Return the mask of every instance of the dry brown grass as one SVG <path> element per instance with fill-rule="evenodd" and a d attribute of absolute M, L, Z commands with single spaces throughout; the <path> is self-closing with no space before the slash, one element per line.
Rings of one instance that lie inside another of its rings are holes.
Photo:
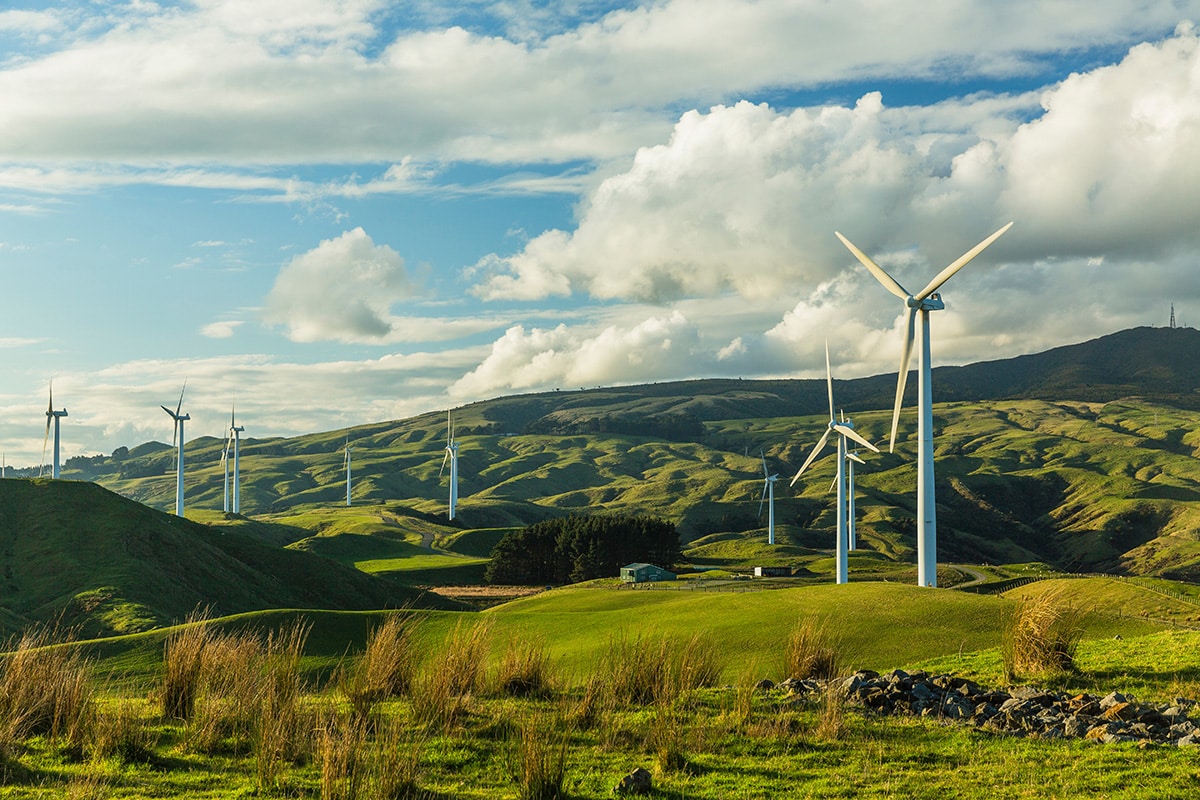
<path fill-rule="evenodd" d="M 65 740 L 71 747 L 81 748 L 94 718 L 94 697 L 89 677 L 90 662 L 80 649 L 69 644 L 69 635 L 55 628 L 34 628 L 6 647 L 7 652 L 0 660 L 0 748 L 8 751 L 14 742 L 34 736 L 46 736 L 55 741 Z"/>
<path fill-rule="evenodd" d="M 441 647 L 427 663 L 412 687 L 411 696 L 413 717 L 419 723 L 429 728 L 447 731 L 455 726 L 469 705 L 471 697 L 483 687 L 486 659 L 490 647 L 491 623 L 460 620 Z"/>
<path fill-rule="evenodd" d="M 500 694 L 515 697 L 545 697 L 552 693 L 555 685 L 550 671 L 550 658 L 542 641 L 519 638 L 512 638 L 509 642 L 497 668 L 495 678 L 496 691 Z"/>
<path fill-rule="evenodd" d="M 344 673 L 340 682 L 342 690 L 357 714 L 365 718 L 380 701 L 405 695 L 410 692 L 420 661 L 420 653 L 414 641 L 419 618 L 409 613 L 399 612 L 390 615 L 369 634 L 364 651 L 348 671 Z"/>
<path fill-rule="evenodd" d="M 1006 616 L 1002 637 L 1001 656 L 1006 679 L 1011 681 L 1022 675 L 1033 676 L 1074 671 L 1075 667 L 1074 656 L 1083 633 L 1082 622 L 1083 612 L 1068 603 L 1062 592 L 1048 592 L 1035 597 L 1021 600 Z"/>
<path fill-rule="evenodd" d="M 799 679 L 830 679 L 838 677 L 843 667 L 845 645 L 833 631 L 833 625 L 812 615 L 799 620 L 792 630 L 786 643 L 784 657 L 787 677 Z"/>

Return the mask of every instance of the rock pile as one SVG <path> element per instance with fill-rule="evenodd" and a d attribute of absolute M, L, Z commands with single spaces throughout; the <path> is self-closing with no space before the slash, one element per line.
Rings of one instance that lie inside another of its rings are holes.
<path fill-rule="evenodd" d="M 1085 693 L 1073 695 L 1021 686 L 1008 691 L 988 689 L 961 677 L 895 670 L 885 675 L 863 670 L 833 685 L 848 702 L 858 704 L 879 714 L 931 717 L 977 726 L 983 730 L 1044 738 L 1078 737 L 1106 743 L 1131 742 L 1179 746 L 1200 745 L 1200 727 L 1187 716 L 1197 702 L 1179 697 L 1171 704 L 1158 705 L 1141 703 L 1116 691 L 1101 698 Z M 828 685 L 817 681 L 789 679 L 777 687 L 798 695 L 823 692 Z"/>

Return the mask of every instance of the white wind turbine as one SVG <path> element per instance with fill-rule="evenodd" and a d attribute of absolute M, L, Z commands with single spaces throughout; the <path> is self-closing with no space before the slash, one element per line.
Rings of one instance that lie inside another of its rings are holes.
<path fill-rule="evenodd" d="M 54 409 L 52 384 L 51 380 L 49 390 L 49 403 L 46 413 L 46 431 L 43 444 L 42 463 L 44 470 L 46 448 L 52 422 L 54 431 L 54 437 L 52 471 L 52 479 L 58 479 L 60 475 L 60 419 L 69 415 L 65 408 L 60 411 Z"/>
<path fill-rule="evenodd" d="M 761 518 L 763 502 L 768 504 L 768 545 L 775 545 L 774 485 L 780 476 L 776 474 L 770 474 L 765 461 L 765 455 L 761 454 L 764 476 L 763 496 L 760 502 L 759 514 Z"/>
<path fill-rule="evenodd" d="M 226 444 L 222 454 L 222 461 L 224 465 L 224 511 L 239 514 L 240 510 L 240 434 L 245 428 L 236 425 L 236 412 L 235 407 L 231 412 L 231 424 L 227 432 Z M 232 444 L 233 452 L 233 467 L 232 500 L 231 504 L 229 457 L 229 451 Z"/>
<path fill-rule="evenodd" d="M 445 455 L 439 475 L 440 480 L 448 462 L 450 467 L 448 519 L 452 521 L 455 517 L 458 494 L 458 445 L 453 436 L 452 412 L 448 410 L 447 444 L 445 450 Z"/>
<path fill-rule="evenodd" d="M 347 438 L 344 448 L 344 466 L 346 478 L 346 506 L 351 506 L 352 478 L 351 447 L 350 449 Z"/>
<path fill-rule="evenodd" d="M 184 517 L 184 422 L 190 420 L 190 415 L 181 412 L 183 395 L 186 390 L 186 380 L 185 380 L 176 409 L 173 413 L 167 406 L 160 406 L 174 421 L 174 431 L 173 446 L 177 446 L 176 466 L 177 480 L 176 507 L 176 516 Z"/>
<path fill-rule="evenodd" d="M 936 512 L 935 505 L 929 312 L 944 309 L 944 304 L 937 290 L 952 276 L 1010 228 L 1013 223 L 1009 222 L 942 270 L 917 295 L 910 294 L 894 279 L 839 232 L 834 233 L 850 251 L 887 290 L 904 301 L 907 312 L 907 330 L 902 347 L 890 440 L 889 452 L 893 451 L 898 423 L 914 340 L 917 315 L 920 316 L 921 341 L 918 368 L 918 477 L 917 502 L 918 585 L 932 587 L 937 586 Z"/>
<path fill-rule="evenodd" d="M 827 429 L 792 480 L 790 485 L 794 485 L 800 476 L 818 456 L 831 435 L 836 432 L 838 452 L 835 481 L 837 490 L 837 503 L 836 584 L 848 583 L 848 545 L 846 487 L 847 439 L 853 440 L 875 452 L 879 452 L 877 448 L 857 432 L 850 421 L 839 422 L 835 416 L 831 373 L 827 342 L 826 344 L 827 384 L 830 416 Z"/>

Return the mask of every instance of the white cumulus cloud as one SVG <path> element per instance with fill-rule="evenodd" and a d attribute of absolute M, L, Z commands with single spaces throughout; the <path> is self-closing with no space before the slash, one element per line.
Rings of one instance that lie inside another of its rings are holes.
<path fill-rule="evenodd" d="M 268 323 L 286 325 L 290 339 L 303 342 L 334 340 L 349 342 L 386 340 L 392 332 L 390 307 L 411 295 L 411 285 L 402 257 L 387 245 L 376 245 L 360 226 L 336 238 L 323 241 L 315 248 L 294 258 L 281 269 L 266 299 L 263 315 Z"/>

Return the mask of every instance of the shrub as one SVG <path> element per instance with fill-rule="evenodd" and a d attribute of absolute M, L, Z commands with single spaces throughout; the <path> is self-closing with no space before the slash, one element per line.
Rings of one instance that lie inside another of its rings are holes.
<path fill-rule="evenodd" d="M 1020 674 L 1036 675 L 1053 672 L 1067 672 L 1075 669 L 1074 656 L 1083 632 L 1081 625 L 1083 612 L 1066 603 L 1061 592 L 1048 592 L 1036 597 L 1023 599 L 1006 615 L 1003 627 L 1001 653 L 1006 680 L 1012 680 Z"/>

